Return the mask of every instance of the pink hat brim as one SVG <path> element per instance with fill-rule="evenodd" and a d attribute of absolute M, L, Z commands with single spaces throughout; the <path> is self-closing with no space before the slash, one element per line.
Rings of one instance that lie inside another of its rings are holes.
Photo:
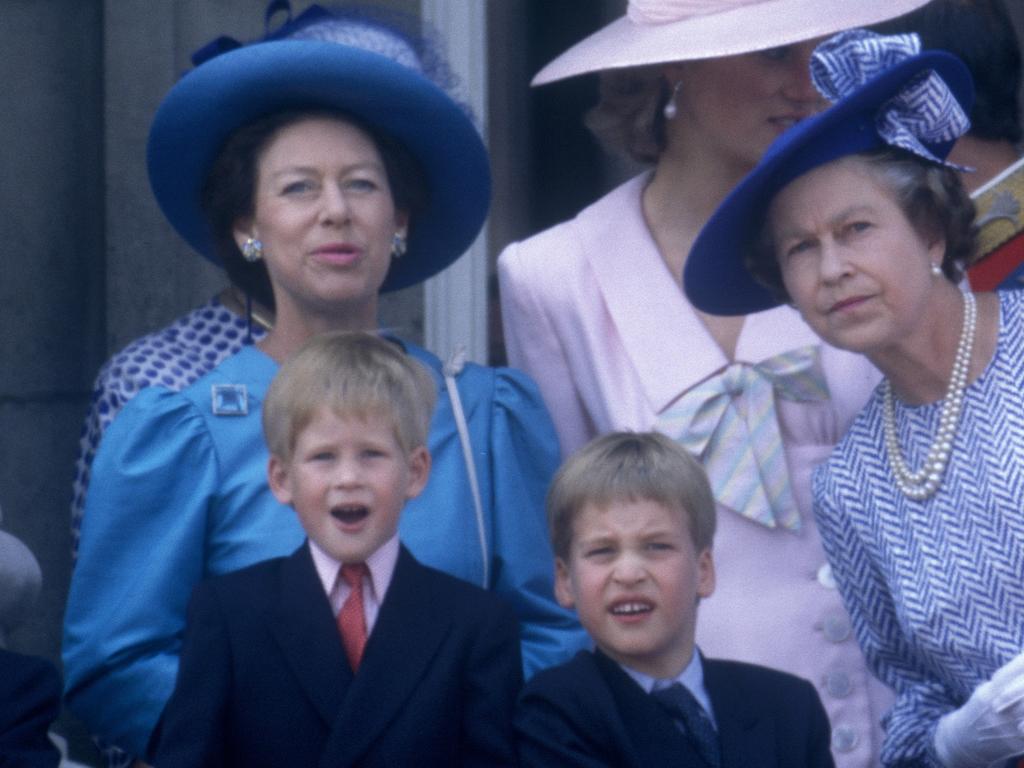
<path fill-rule="evenodd" d="M 774 48 L 830 35 L 846 29 L 874 24 L 906 14 L 926 4 L 930 0 L 765 0 L 702 15 L 692 15 L 673 22 L 657 24 L 639 24 L 623 16 L 570 48 L 543 68 L 531 81 L 534 86 L 596 71 L 733 55 Z"/>

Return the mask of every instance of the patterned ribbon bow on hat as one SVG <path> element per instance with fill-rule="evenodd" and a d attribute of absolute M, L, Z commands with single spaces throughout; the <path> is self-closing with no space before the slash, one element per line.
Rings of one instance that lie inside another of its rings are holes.
<path fill-rule="evenodd" d="M 800 529 L 800 517 L 792 493 L 776 414 L 775 397 L 798 402 L 826 401 L 830 396 L 820 367 L 818 347 L 810 346 L 781 354 L 754 365 L 734 363 L 689 391 L 659 417 L 655 428 L 679 442 L 702 461 L 707 471 L 716 500 L 721 504 L 769 528 L 781 526 L 794 531 Z"/>
<path fill-rule="evenodd" d="M 944 80 L 933 71 L 928 71 L 912 81 L 879 109 L 875 119 L 878 135 L 889 145 L 907 150 L 927 160 L 959 170 L 970 170 L 938 158 L 926 145 L 946 143 L 961 136 L 970 129 L 970 121 Z M 816 87 L 830 102 L 838 101 L 900 62 L 918 54 L 921 47 L 919 36 L 914 33 L 884 36 L 865 30 L 851 30 L 835 35 L 818 46 L 811 57 L 811 76 Z"/>
<path fill-rule="evenodd" d="M 315 3 L 293 18 L 290 0 L 269 0 L 265 15 L 265 33 L 261 41 L 266 42 L 282 40 L 317 40 L 337 43 L 377 53 L 413 70 L 426 74 L 419 55 L 409 41 L 373 21 L 372 17 L 360 19 L 360 10 L 352 9 L 344 15 L 337 15 Z M 231 37 L 222 35 L 196 50 L 191 58 L 194 65 L 198 66 L 220 55 L 242 47 L 243 43 Z M 281 12 L 285 14 L 285 21 L 274 29 L 273 21 Z M 443 88 L 441 76 L 431 72 L 427 75 Z"/>

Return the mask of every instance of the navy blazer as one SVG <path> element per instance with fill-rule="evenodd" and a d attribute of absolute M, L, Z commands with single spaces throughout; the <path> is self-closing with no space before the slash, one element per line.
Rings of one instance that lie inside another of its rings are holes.
<path fill-rule="evenodd" d="M 0 765 L 22 768 L 56 768 L 60 761 L 60 753 L 48 737 L 48 729 L 59 714 L 61 685 L 58 673 L 54 666 L 45 660 L 0 649 Z"/>
<path fill-rule="evenodd" d="M 673 766 L 677 768 L 709 768 L 665 710 L 612 660 L 599 652 L 581 652 L 569 662 L 539 673 L 523 688 L 515 718 L 522 767 L 576 766 L 580 768 Z M 831 768 L 834 764 L 829 748 L 831 729 L 816 690 L 805 680 L 782 672 L 744 663 L 703 659 L 704 681 L 715 715 L 721 747 L 722 768 Z"/>
<path fill-rule="evenodd" d="M 517 622 L 499 599 L 470 584 L 421 564 L 402 546 L 392 580 L 367 643 L 357 675 L 352 674 L 333 615 L 307 546 L 288 557 L 273 559 L 200 584 L 192 598 L 176 687 L 153 738 L 156 768 L 232 766 L 259 768 L 306 766 L 498 766 L 515 764 L 512 718 L 515 698 L 522 681 Z"/>

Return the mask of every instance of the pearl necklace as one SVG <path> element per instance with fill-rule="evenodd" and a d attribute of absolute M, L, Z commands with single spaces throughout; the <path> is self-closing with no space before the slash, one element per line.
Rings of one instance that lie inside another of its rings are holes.
<path fill-rule="evenodd" d="M 923 465 L 916 471 L 910 471 L 902 454 L 896 430 L 892 389 L 888 378 L 883 383 L 883 427 L 890 468 L 898 489 L 909 498 L 918 501 L 926 499 L 935 493 L 939 486 L 949 458 L 963 402 L 963 394 L 966 387 L 976 327 L 976 303 L 973 293 L 967 292 L 962 295 L 964 300 L 963 323 L 950 379 L 940 415 L 938 431 L 928 451 Z"/>

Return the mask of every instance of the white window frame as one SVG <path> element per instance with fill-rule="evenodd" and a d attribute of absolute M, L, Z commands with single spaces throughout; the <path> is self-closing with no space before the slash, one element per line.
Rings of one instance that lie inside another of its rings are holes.
<path fill-rule="evenodd" d="M 424 300 L 424 326 L 425 346 L 444 359 L 460 345 L 465 347 L 468 359 L 486 364 L 488 353 L 488 305 L 487 286 L 488 276 L 487 229 L 486 224 L 466 254 L 450 267 L 426 282 Z M 422 17 L 437 29 L 445 41 L 450 65 L 463 84 L 470 105 L 479 121 L 485 142 L 487 138 L 487 74 L 488 70 L 487 27 L 487 3 L 482 0 L 421 0 Z"/>

